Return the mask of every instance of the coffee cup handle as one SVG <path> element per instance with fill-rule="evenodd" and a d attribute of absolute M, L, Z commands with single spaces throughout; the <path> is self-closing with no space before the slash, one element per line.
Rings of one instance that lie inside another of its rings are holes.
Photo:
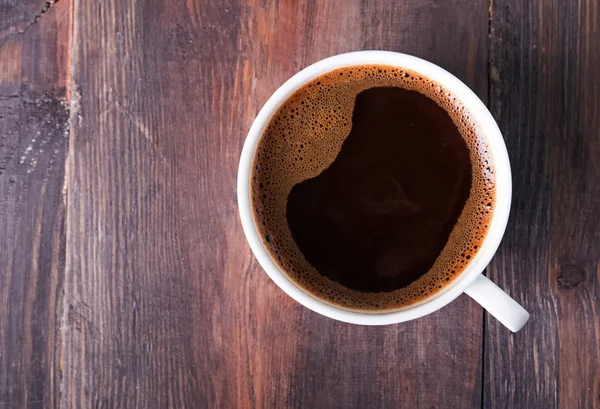
<path fill-rule="evenodd" d="M 513 332 L 519 331 L 529 319 L 529 314 L 525 309 L 494 283 L 482 274 L 477 277 L 477 279 L 464 291 L 505 326 Z"/>

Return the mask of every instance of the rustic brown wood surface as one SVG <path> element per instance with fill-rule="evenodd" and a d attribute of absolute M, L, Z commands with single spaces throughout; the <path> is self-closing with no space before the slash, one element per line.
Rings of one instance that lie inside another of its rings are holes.
<path fill-rule="evenodd" d="M 0 0 L 0 409 L 57 407 L 59 399 L 60 364 L 60 318 L 62 314 L 62 291 L 64 272 L 66 207 L 63 193 L 68 134 L 68 78 L 70 71 L 70 8 L 68 3 L 50 4 L 40 0 L 24 2 Z"/>
<path fill-rule="evenodd" d="M 490 93 L 489 106 L 503 133 L 510 155 L 513 173 L 513 201 L 511 217 L 503 243 L 488 270 L 488 276 L 520 301 L 531 314 L 530 323 L 516 336 L 506 336 L 505 329 L 494 319 L 486 320 L 484 355 L 484 408 L 596 408 L 600 407 L 600 227 L 600 15 L 599 2 L 551 2 L 535 0 L 531 2 L 493 2 L 490 37 Z"/>
<path fill-rule="evenodd" d="M 600 246 L 600 42 L 598 1 L 564 3 L 537 0 L 528 5 L 514 0 L 437 2 L 432 0 L 382 1 L 172 1 L 146 0 L 68 1 L 0 0 L 0 408 L 201 408 L 205 407 L 276 408 L 600 408 L 600 304 L 597 300 Z M 263 103 L 280 84 L 304 66 L 330 55 L 361 49 L 383 49 L 411 53 L 443 66 L 468 84 L 490 108 L 504 134 L 513 166 L 514 186 L 513 211 L 504 241 L 487 274 L 532 312 L 532 319 L 522 332 L 512 335 L 465 295 L 430 316 L 408 323 L 385 327 L 359 327 L 326 319 L 296 304 L 271 282 L 253 257 L 245 241 L 237 213 L 235 189 L 238 159 L 246 132 Z"/>

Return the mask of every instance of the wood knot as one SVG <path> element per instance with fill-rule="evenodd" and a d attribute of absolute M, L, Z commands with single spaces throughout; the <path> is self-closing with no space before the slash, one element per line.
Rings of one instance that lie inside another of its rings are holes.
<path fill-rule="evenodd" d="M 570 264 L 566 264 L 562 266 L 561 265 L 559 274 L 557 280 L 560 288 L 565 289 L 571 289 L 577 286 L 585 280 L 585 271 L 580 267 L 576 265 Z"/>

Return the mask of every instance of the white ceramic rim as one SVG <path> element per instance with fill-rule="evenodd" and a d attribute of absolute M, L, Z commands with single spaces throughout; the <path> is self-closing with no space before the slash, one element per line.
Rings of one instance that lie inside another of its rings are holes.
<path fill-rule="evenodd" d="M 494 119 L 486 107 L 473 91 L 457 78 L 442 68 L 425 60 L 407 54 L 385 51 L 359 51 L 333 56 L 319 61 L 300 71 L 282 85 L 269 99 L 260 111 L 250 129 L 242 150 L 239 167 L 237 187 L 238 203 L 243 229 L 251 249 L 262 267 L 274 282 L 293 299 L 308 308 L 327 317 L 350 323 L 366 325 L 383 325 L 403 322 L 421 317 L 442 308 L 456 298 L 484 271 L 497 249 L 504 233 L 509 216 L 512 187 L 510 165 L 507 150 L 501 133 Z M 471 262 L 459 277 L 443 290 L 420 302 L 397 310 L 377 312 L 366 312 L 344 309 L 320 300 L 297 285 L 281 270 L 270 256 L 263 244 L 256 227 L 251 207 L 250 184 L 252 162 L 259 139 L 271 118 L 286 99 L 306 83 L 319 76 L 335 69 L 361 64 L 383 64 L 411 70 L 419 73 L 442 85 L 460 99 L 484 132 L 495 163 L 496 183 L 496 206 L 487 235 L 480 249 Z"/>

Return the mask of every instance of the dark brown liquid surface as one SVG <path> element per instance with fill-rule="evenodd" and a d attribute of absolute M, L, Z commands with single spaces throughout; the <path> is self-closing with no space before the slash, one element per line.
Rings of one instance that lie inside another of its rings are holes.
<path fill-rule="evenodd" d="M 322 301 L 353 310 L 392 310 L 425 300 L 450 285 L 467 267 L 484 241 L 494 208 L 495 182 L 493 159 L 488 152 L 487 142 L 478 125 L 456 95 L 421 74 L 400 68 L 380 65 L 358 65 L 331 71 L 312 80 L 289 96 L 269 121 L 257 145 L 252 169 L 251 192 L 253 215 L 258 231 L 271 258 L 296 285 Z"/>
<path fill-rule="evenodd" d="M 418 92 L 395 87 L 377 87 L 363 91 L 357 96 L 352 117 L 352 128 L 335 161 L 319 175 L 294 186 L 287 200 L 287 222 L 293 237 L 301 252 L 319 273 L 349 288 L 364 292 L 392 291 L 405 286 L 427 273 L 443 249 L 468 197 L 471 186 L 471 162 L 466 144 L 447 112 L 430 99 Z"/>

